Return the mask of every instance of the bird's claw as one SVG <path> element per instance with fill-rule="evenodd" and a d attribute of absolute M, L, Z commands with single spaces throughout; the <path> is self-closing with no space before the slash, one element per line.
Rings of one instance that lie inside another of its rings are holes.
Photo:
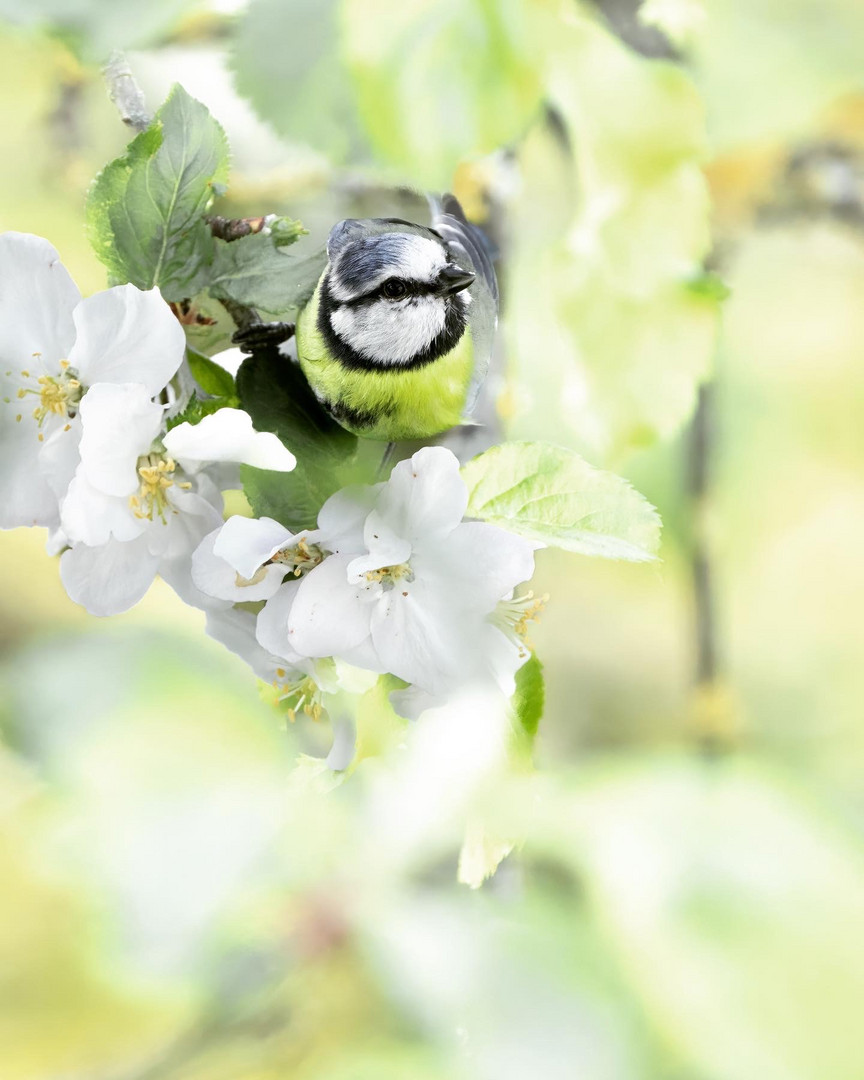
<path fill-rule="evenodd" d="M 295 323 L 270 322 L 268 323 L 257 323 L 244 329 L 236 331 L 232 337 L 232 343 L 240 348 L 244 353 L 251 354 L 264 348 L 272 348 L 277 347 L 290 339 L 295 333 Z"/>

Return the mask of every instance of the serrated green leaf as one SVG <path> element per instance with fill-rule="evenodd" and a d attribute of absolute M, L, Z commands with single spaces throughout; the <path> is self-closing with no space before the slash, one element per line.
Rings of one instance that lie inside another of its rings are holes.
<path fill-rule="evenodd" d="M 176 84 L 150 128 L 132 140 L 125 155 L 109 164 L 94 181 L 87 198 L 87 231 L 95 253 L 108 268 L 114 282 L 129 282 L 143 289 L 159 287 L 166 299 L 175 300 L 194 295 L 207 283 L 215 241 L 202 217 L 227 178 L 229 151 L 224 131 L 204 106 Z"/>
<path fill-rule="evenodd" d="M 272 313 L 281 313 L 291 308 L 293 261 L 276 246 L 272 237 L 259 232 L 230 242 L 217 240 L 209 287 L 211 294 L 218 298 L 227 298 L 243 305 Z"/>
<path fill-rule="evenodd" d="M 469 492 L 468 514 L 533 539 L 582 554 L 644 562 L 653 558 L 659 545 L 660 519 L 655 509 L 623 478 L 592 467 L 571 450 L 547 443 L 511 442 L 494 447 L 470 461 L 461 471 Z"/>
<path fill-rule="evenodd" d="M 218 397 L 234 397 L 236 392 L 235 381 L 231 374 L 211 359 L 191 348 L 187 347 L 187 360 L 191 374 L 202 390 L 207 394 Z"/>

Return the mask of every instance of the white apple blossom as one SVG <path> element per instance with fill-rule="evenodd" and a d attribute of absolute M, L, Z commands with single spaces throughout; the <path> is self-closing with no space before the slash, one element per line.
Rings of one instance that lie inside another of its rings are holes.
<path fill-rule="evenodd" d="M 185 344 L 183 331 L 156 289 L 145 293 L 130 285 L 116 287 L 83 299 L 52 245 L 40 237 L 7 231 L 0 238 L 0 460 L 0 528 L 42 524 L 56 530 L 59 520 L 59 505 L 76 470 L 81 429 L 80 410 L 91 389 L 98 384 L 141 384 L 148 397 L 158 394 L 175 373 L 183 359 Z"/>
<path fill-rule="evenodd" d="M 222 522 L 222 496 L 206 466 L 229 461 L 250 464 L 276 471 L 291 471 L 297 461 L 273 434 L 254 432 L 249 415 L 239 410 L 224 407 L 195 425 L 181 423 L 166 434 L 162 432 L 164 407 L 150 399 L 141 384 L 94 387 L 81 402 L 80 462 L 61 508 L 61 526 L 72 547 L 61 557 L 61 577 L 70 596 L 94 614 L 113 614 L 128 608 L 144 595 L 158 572 L 187 603 L 201 607 L 214 606 L 211 598 L 198 590 L 191 578 L 191 556 L 203 538 Z M 119 559 L 126 570 L 122 581 L 109 567 Z M 129 546 L 129 551 L 117 551 L 117 544 Z"/>
<path fill-rule="evenodd" d="M 452 693 L 454 688 L 480 680 L 492 680 L 508 695 L 514 691 L 515 672 L 529 654 L 521 643 L 519 619 L 509 614 L 509 608 L 524 613 L 525 601 L 512 601 L 514 587 L 532 577 L 536 544 L 486 523 L 462 521 L 467 505 L 467 493 L 455 455 L 443 447 L 426 447 L 395 467 L 388 482 L 376 492 L 374 506 L 364 520 L 362 545 L 355 551 L 345 550 L 330 555 L 303 576 L 294 596 L 270 599 L 258 619 L 258 641 L 270 651 L 280 655 L 287 649 L 309 657 L 344 656 L 356 664 L 396 675 L 424 695 L 426 704 Z"/>
<path fill-rule="evenodd" d="M 293 533 L 272 518 L 256 519 L 234 516 L 205 538 L 192 557 L 192 577 L 196 586 L 206 594 L 217 599 L 235 602 L 270 600 L 283 590 L 282 605 L 289 606 L 296 589 L 296 580 L 319 564 L 332 553 L 361 551 L 363 546 L 363 524 L 372 506 L 378 487 L 358 486 L 344 489 L 327 500 L 319 513 L 317 529 Z"/>

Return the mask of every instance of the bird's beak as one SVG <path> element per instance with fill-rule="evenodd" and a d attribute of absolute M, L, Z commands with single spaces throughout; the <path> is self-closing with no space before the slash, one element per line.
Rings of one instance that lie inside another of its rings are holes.
<path fill-rule="evenodd" d="M 469 287 L 475 279 L 475 274 L 456 266 L 447 266 L 438 274 L 438 281 L 437 294 L 443 296 L 454 294 Z"/>

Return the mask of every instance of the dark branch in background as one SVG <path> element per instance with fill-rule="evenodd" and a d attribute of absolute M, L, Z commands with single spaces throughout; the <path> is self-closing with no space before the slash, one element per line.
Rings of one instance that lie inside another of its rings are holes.
<path fill-rule="evenodd" d="M 151 125 L 152 118 L 148 112 L 144 95 L 134 78 L 125 56 L 122 52 L 116 51 L 111 54 L 108 62 L 103 69 L 103 74 L 111 101 L 117 109 L 123 122 L 137 133 L 144 131 Z"/>

